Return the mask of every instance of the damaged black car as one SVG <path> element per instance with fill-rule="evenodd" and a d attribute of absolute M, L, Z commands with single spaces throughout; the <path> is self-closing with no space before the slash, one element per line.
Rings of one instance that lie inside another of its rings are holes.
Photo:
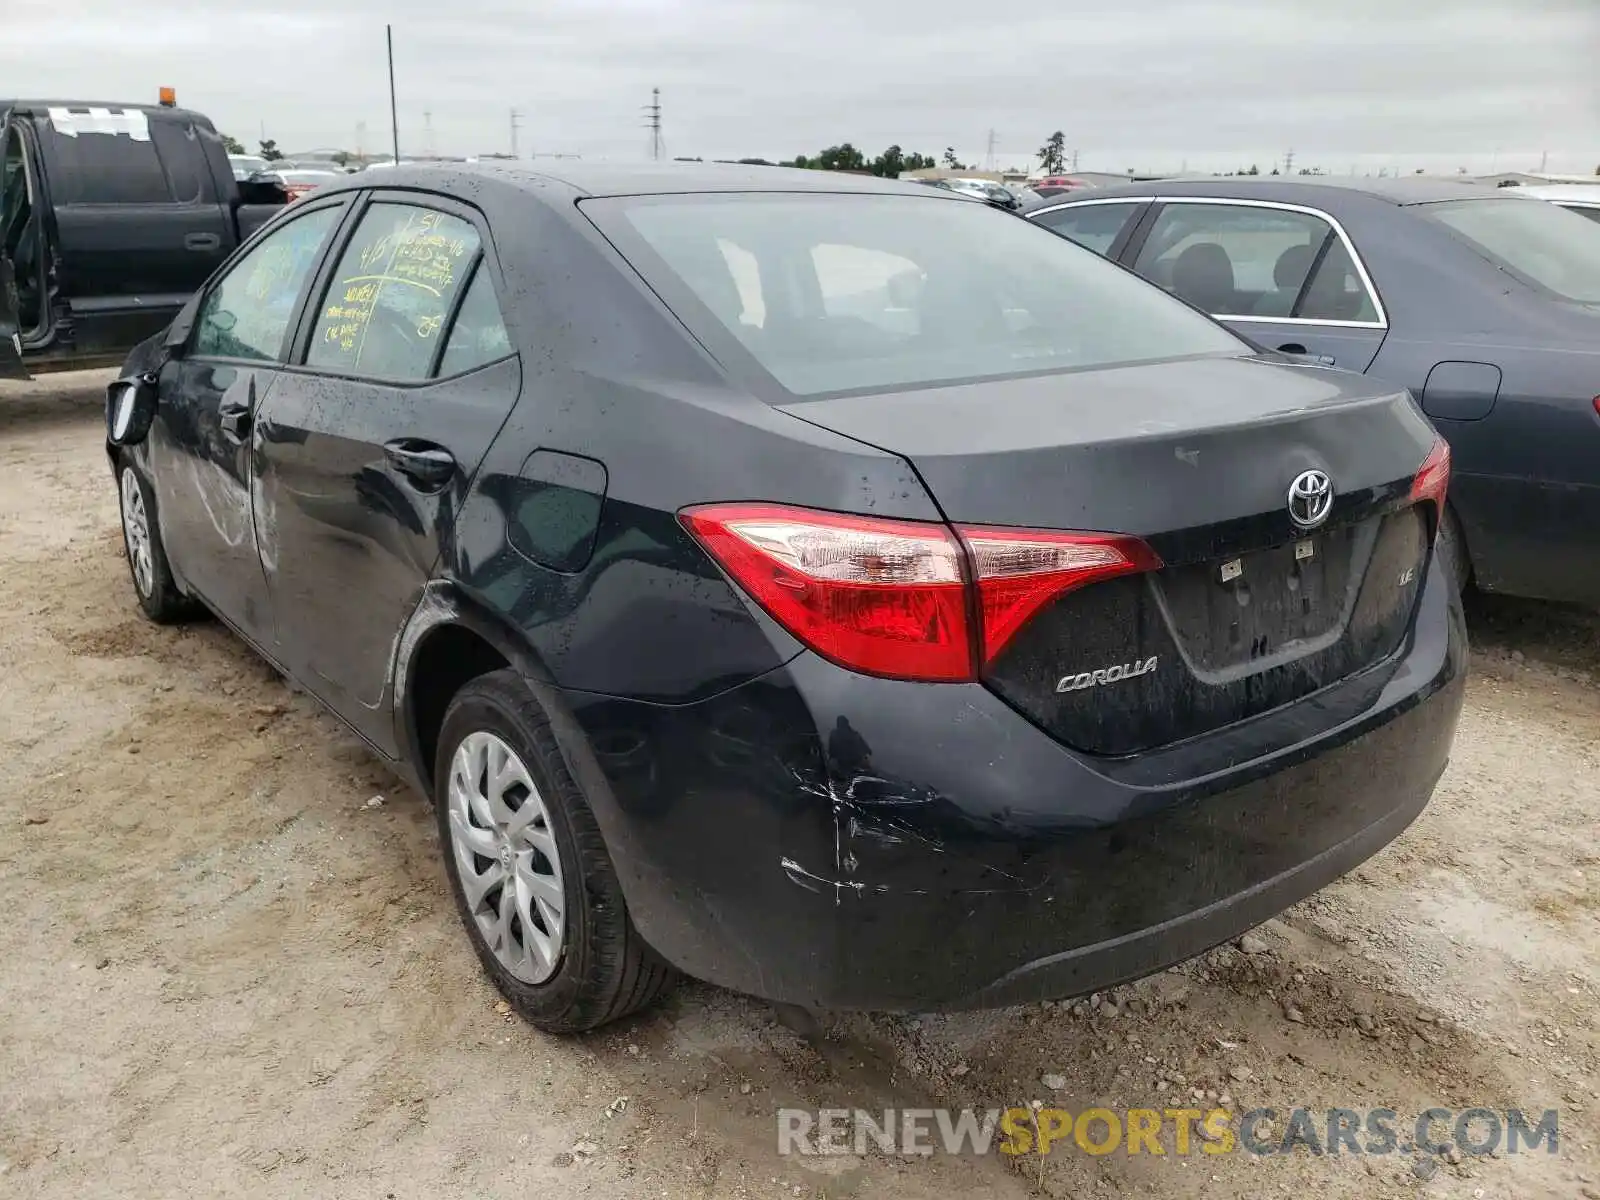
<path fill-rule="evenodd" d="M 1041 228 L 937 190 L 832 173 L 699 165 L 544 169 L 489 164 L 398 170 L 329 185 L 297 203 L 232 256 L 163 334 L 138 348 L 108 395 L 108 443 L 137 603 L 157 622 L 210 610 L 433 801 L 458 912 L 486 971 L 520 1014 L 549 1031 L 587 1030 L 648 1004 L 681 972 L 779 1002 L 814 1008 L 937 1009 L 1069 997 L 1150 973 L 1248 930 L 1375 854 L 1421 812 L 1446 764 L 1461 704 L 1467 648 L 1459 601 L 1435 541 L 1449 478 L 1449 452 L 1405 391 L 1261 350 L 1158 288 Z"/>

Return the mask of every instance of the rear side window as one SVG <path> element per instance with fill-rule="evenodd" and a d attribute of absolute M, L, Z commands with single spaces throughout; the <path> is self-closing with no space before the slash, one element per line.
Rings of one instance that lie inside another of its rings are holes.
<path fill-rule="evenodd" d="M 381 201 L 369 207 L 344 251 L 320 307 L 306 359 L 307 365 L 350 375 L 395 382 L 416 382 L 428 378 L 457 294 L 466 286 L 481 243 L 472 223 L 434 209 Z"/>
<path fill-rule="evenodd" d="M 1567 210 L 1575 213 L 1591 221 L 1600 223 L 1600 206 L 1580 206 L 1564 205 Z"/>
<path fill-rule="evenodd" d="M 1277 317 L 1291 317 L 1311 270 L 1333 232 L 1327 221 L 1307 213 L 1245 205 L 1168 203 L 1157 218 L 1133 266 L 1140 274 L 1207 312 L 1219 315 Z"/>
<path fill-rule="evenodd" d="M 439 371 L 440 376 L 450 376 L 474 369 L 510 354 L 510 341 L 504 325 L 488 269 L 481 260 L 458 310 L 448 338 Z"/>
<path fill-rule="evenodd" d="M 1493 262 L 1565 299 L 1600 304 L 1600 225 L 1555 204 L 1523 198 L 1458 201 L 1420 206 L 1420 210 L 1478 249 Z"/>
<path fill-rule="evenodd" d="M 1249 354 L 1244 342 L 1144 282 L 1066 240 L 987 205 L 929 195 L 747 194 L 595 199 L 581 206 L 691 329 L 715 338 L 718 326 L 785 390 L 799 396 L 995 378 L 1176 357 Z"/>
<path fill-rule="evenodd" d="M 1121 204 L 1085 204 L 1044 213 L 1032 218 L 1040 224 L 1101 255 L 1108 255 L 1114 243 L 1134 213 L 1140 206 L 1138 201 Z"/>
<path fill-rule="evenodd" d="M 204 185 L 202 174 L 206 169 L 203 146 L 193 125 L 159 120 L 150 125 L 152 137 L 169 182 L 169 198 L 179 203 L 196 203 L 212 197 L 204 194 L 212 190 Z"/>
<path fill-rule="evenodd" d="M 1380 317 L 1371 293 L 1363 281 L 1343 241 L 1335 236 L 1328 241 L 1322 258 L 1308 282 L 1303 285 L 1298 301 L 1289 315 L 1303 320 L 1376 322 Z"/>
<path fill-rule="evenodd" d="M 49 167 L 48 174 L 58 189 L 53 196 L 57 204 L 171 204 L 173 194 L 151 135 L 151 124 L 142 112 L 101 109 L 74 110 L 52 109 L 40 133 Z"/>
<path fill-rule="evenodd" d="M 277 228 L 229 269 L 204 300 L 196 319 L 193 355 L 273 361 L 280 357 L 289 322 L 324 241 L 343 210 L 336 206 L 309 212 Z"/>

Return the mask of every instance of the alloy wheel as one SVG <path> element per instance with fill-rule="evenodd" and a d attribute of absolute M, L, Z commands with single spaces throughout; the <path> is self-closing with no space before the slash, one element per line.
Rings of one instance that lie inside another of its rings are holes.
<path fill-rule="evenodd" d="M 155 577 L 150 527 L 142 489 L 132 467 L 125 467 L 121 474 L 121 498 L 122 520 L 126 549 L 136 587 L 142 597 L 148 598 L 153 594 Z"/>
<path fill-rule="evenodd" d="M 497 735 L 480 730 L 465 737 L 452 755 L 448 795 L 448 819 L 453 853 L 463 893 L 479 934 L 501 965 L 520 982 L 538 985 L 554 974 L 563 952 L 565 898 L 560 860 L 548 810 L 523 760 Z"/>

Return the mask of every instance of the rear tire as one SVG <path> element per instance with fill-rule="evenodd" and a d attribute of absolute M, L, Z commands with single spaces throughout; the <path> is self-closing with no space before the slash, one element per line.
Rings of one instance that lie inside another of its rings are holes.
<path fill-rule="evenodd" d="M 514 1009 L 533 1026 L 552 1033 L 580 1033 L 623 1017 L 653 1002 L 675 982 L 675 972 L 641 940 L 627 913 L 617 876 L 592 812 L 559 752 L 546 714 L 513 670 L 499 670 L 470 681 L 451 701 L 443 720 L 435 766 L 434 798 L 441 842 L 457 909 L 484 970 Z"/>
<path fill-rule="evenodd" d="M 124 548 L 136 597 L 141 609 L 149 619 L 159 624 L 172 624 L 191 619 L 199 612 L 198 605 L 180 591 L 172 574 L 161 537 L 152 491 L 131 463 L 125 459 L 118 463 L 117 475 Z"/>

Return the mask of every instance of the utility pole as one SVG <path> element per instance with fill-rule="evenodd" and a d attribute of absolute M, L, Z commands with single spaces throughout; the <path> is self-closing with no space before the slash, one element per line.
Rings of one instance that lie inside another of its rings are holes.
<path fill-rule="evenodd" d="M 996 133 L 992 128 L 987 131 L 985 160 L 984 164 L 984 170 L 991 173 L 994 169 L 995 157 Z"/>
<path fill-rule="evenodd" d="M 1548 160 L 1548 151 L 1543 151 L 1541 154 L 1539 173 L 1543 174 L 1546 172 Z"/>
<path fill-rule="evenodd" d="M 423 115 L 425 128 L 424 143 L 426 156 L 431 159 L 437 157 L 431 121 L 431 111 L 425 110 Z"/>
<path fill-rule="evenodd" d="M 663 149 L 660 92 L 659 86 L 652 89 L 652 102 L 644 107 L 646 118 L 645 124 L 651 134 L 651 158 L 660 161 Z"/>
<path fill-rule="evenodd" d="M 398 166 L 400 161 L 395 81 L 392 34 L 392 25 L 386 25 L 386 38 L 388 57 L 389 87 L 390 94 L 393 159 L 394 165 Z"/>
<path fill-rule="evenodd" d="M 356 143 L 356 159 L 364 165 L 366 160 L 365 147 L 367 132 L 367 126 L 365 120 L 357 123 L 355 131 Z"/>
<path fill-rule="evenodd" d="M 1295 151 L 1291 148 L 1286 151 L 1284 159 L 1283 174 L 1287 177 L 1293 173 L 1293 166 L 1295 155 Z"/>
<path fill-rule="evenodd" d="M 510 139 L 510 150 L 512 158 L 515 159 L 519 157 L 519 136 L 521 113 L 517 108 L 511 108 L 509 115 Z"/>

